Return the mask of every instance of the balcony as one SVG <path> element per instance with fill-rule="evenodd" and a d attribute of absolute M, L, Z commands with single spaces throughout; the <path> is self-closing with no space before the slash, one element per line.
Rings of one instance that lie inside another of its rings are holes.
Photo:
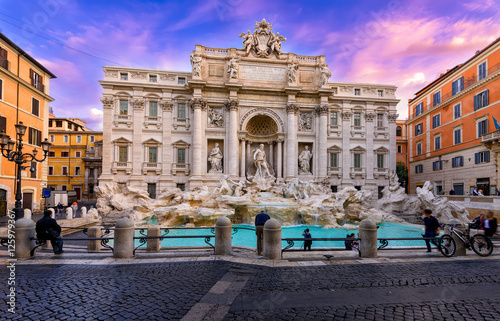
<path fill-rule="evenodd" d="M 353 179 L 357 177 L 362 177 L 360 178 L 365 179 L 366 175 L 366 172 L 364 168 L 358 167 L 351 167 L 350 170 L 350 177 Z"/>
<path fill-rule="evenodd" d="M 156 126 L 157 130 L 161 128 L 161 116 L 144 116 L 144 126 L 147 130 L 149 126 Z"/>
<path fill-rule="evenodd" d="M 365 136 L 365 130 L 364 126 L 351 126 L 351 137 L 353 137 L 357 135 L 361 135 L 359 136 L 363 137 Z"/>
<path fill-rule="evenodd" d="M 113 166 L 112 170 L 113 174 L 115 174 L 119 171 L 125 171 L 127 175 L 128 174 L 131 174 L 132 170 L 132 162 L 125 162 L 115 161 L 114 163 L 113 161 Z"/>
<path fill-rule="evenodd" d="M 500 130 L 496 130 L 496 131 L 488 133 L 482 136 L 482 144 L 487 148 L 493 152 L 500 152 Z"/>
<path fill-rule="evenodd" d="M 389 169 L 387 168 L 374 168 L 373 171 L 373 175 L 375 179 L 380 177 L 381 176 L 382 176 L 388 179 L 389 177 Z"/>
<path fill-rule="evenodd" d="M 190 167 L 188 163 L 173 163 L 172 166 L 172 173 L 173 175 L 177 175 L 177 173 L 184 173 L 186 176 L 189 175 L 190 171 Z"/>
<path fill-rule="evenodd" d="M 182 118 L 174 117 L 173 122 L 173 126 L 176 131 L 178 128 L 179 127 L 185 127 L 187 131 L 188 129 L 189 131 L 190 126 L 189 122 L 189 118 Z"/>
<path fill-rule="evenodd" d="M 374 136 L 376 139 L 379 136 L 384 136 L 384 138 L 387 138 L 388 136 L 388 127 L 375 127 Z"/>
<path fill-rule="evenodd" d="M 161 174 L 161 163 L 151 162 L 144 162 L 143 165 L 142 169 L 143 175 L 145 175 L 149 172 L 154 172 L 158 175 Z"/>
<path fill-rule="evenodd" d="M 330 133 L 334 133 L 338 135 L 337 136 L 341 137 L 341 126 L 339 125 L 329 125 L 330 131 Z"/>
<path fill-rule="evenodd" d="M 39 81 L 35 81 L 33 78 L 31 81 L 31 85 L 35 88 L 39 90 L 44 93 L 45 93 L 45 86 Z"/>
<path fill-rule="evenodd" d="M 114 118 L 114 126 L 118 128 L 119 124 L 125 124 L 130 128 L 132 124 L 132 115 L 115 115 Z"/>
<path fill-rule="evenodd" d="M 341 178 L 342 174 L 341 169 L 340 167 L 328 167 L 328 175 L 331 176 L 338 176 L 336 177 Z"/>

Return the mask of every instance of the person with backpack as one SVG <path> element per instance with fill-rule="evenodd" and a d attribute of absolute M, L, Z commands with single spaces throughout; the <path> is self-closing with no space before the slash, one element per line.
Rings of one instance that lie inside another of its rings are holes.
<path fill-rule="evenodd" d="M 431 215 L 432 211 L 429 209 L 425 209 L 423 214 L 427 217 L 424 218 L 425 229 L 425 233 L 423 236 L 427 238 L 436 237 L 436 235 L 439 235 L 440 231 L 440 225 L 438 221 L 435 217 Z M 431 248 L 430 243 L 435 243 L 435 241 L 426 239 L 425 241 L 427 248 L 427 252 L 431 252 Z"/>

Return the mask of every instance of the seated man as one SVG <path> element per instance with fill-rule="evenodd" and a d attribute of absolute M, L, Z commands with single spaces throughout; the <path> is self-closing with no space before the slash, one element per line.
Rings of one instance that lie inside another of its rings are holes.
<path fill-rule="evenodd" d="M 44 217 L 36 223 L 36 228 L 37 238 L 41 240 L 50 240 L 55 254 L 59 254 L 63 253 L 63 241 L 60 235 L 61 231 L 61 227 L 57 223 L 55 219 L 51 218 L 51 211 L 47 209 L 44 213 Z"/>

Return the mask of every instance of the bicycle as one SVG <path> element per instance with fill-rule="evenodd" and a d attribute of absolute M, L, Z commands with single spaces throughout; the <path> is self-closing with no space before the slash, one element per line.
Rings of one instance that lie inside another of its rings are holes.
<path fill-rule="evenodd" d="M 456 244 L 455 240 L 450 236 L 455 235 L 463 242 L 466 249 L 471 249 L 478 255 L 484 257 L 491 255 L 493 251 L 493 244 L 491 240 L 484 235 L 480 234 L 473 235 L 471 238 L 470 234 L 471 224 L 467 224 L 467 227 L 464 232 L 459 230 L 455 229 L 455 225 L 450 224 L 450 235 L 446 235 L 445 235 L 438 239 L 437 245 L 439 249 L 443 255 L 449 257 L 453 256 L 456 250 Z"/>

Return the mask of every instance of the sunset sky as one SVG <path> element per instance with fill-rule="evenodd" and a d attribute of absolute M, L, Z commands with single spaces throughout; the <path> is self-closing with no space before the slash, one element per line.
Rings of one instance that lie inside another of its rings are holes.
<path fill-rule="evenodd" d="M 50 94 L 55 100 L 51 105 L 57 117 L 76 117 L 85 120 L 90 129 L 102 130 L 102 107 L 100 101 L 102 90 L 98 82 L 104 75 L 101 66 L 110 65 L 190 71 L 189 55 L 197 44 L 218 48 L 242 47 L 242 41 L 236 35 L 253 29 L 255 21 L 264 18 L 273 24 L 274 29 L 287 38 L 282 47 L 283 51 L 306 55 L 325 55 L 332 73 L 331 81 L 384 83 L 398 86 L 397 96 L 401 101 L 398 107 L 399 119 L 407 118 L 407 101 L 414 93 L 444 72 L 467 59 L 500 36 L 500 0 L 466 0 L 462 1 L 434 0 L 377 1 L 373 0 L 288 1 L 235 0 L 171 1 L 131 1 L 60 0 L 18 1 L 0 0 L 0 31 L 35 58 L 58 77 L 50 83 Z"/>

